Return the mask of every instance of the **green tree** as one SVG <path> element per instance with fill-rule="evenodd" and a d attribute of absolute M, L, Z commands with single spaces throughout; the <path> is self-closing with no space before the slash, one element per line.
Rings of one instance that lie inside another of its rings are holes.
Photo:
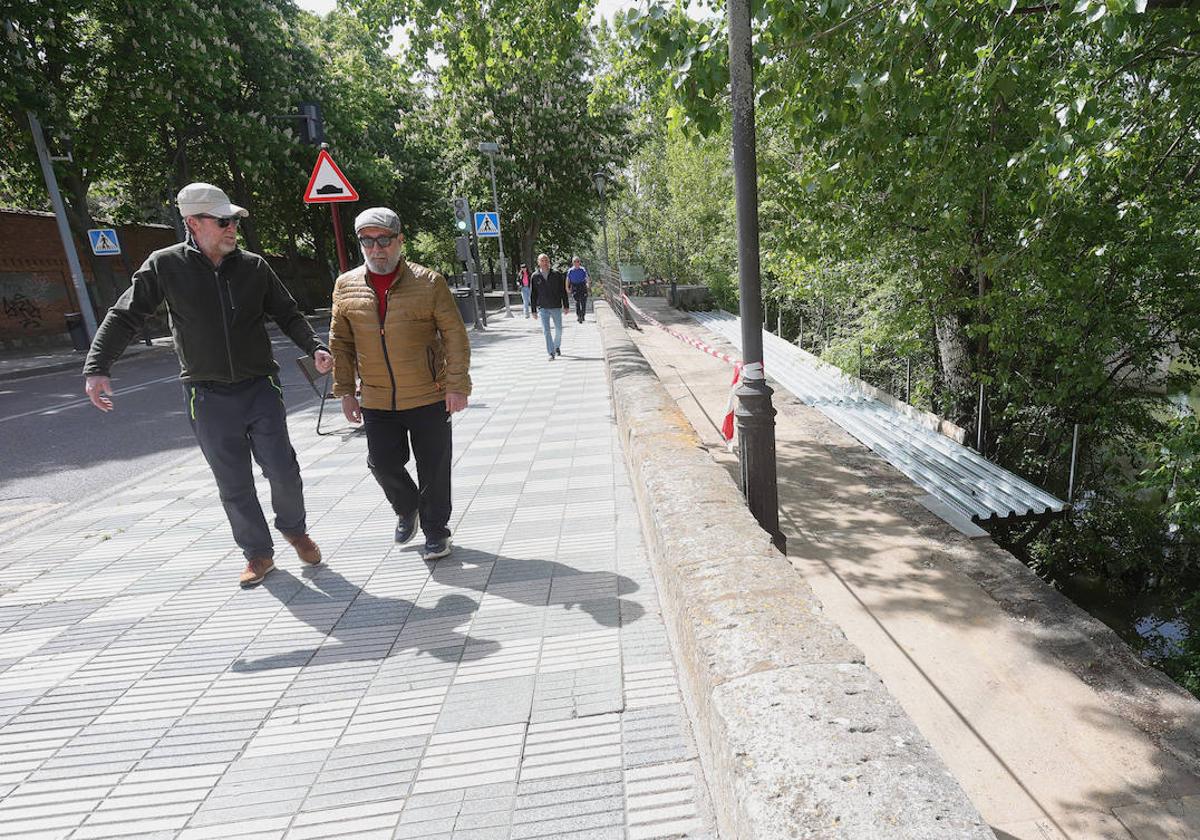
<path fill-rule="evenodd" d="M 562 255 L 586 242 L 596 226 L 598 199 L 591 187 L 591 173 L 625 160 L 631 146 L 626 127 L 627 113 L 620 98 L 594 96 L 592 78 L 596 60 L 587 21 L 592 5 L 566 0 L 480 4 L 467 2 L 432 3 L 419 0 L 373 0 L 357 4 L 363 15 L 387 27 L 403 21 L 411 30 L 410 61 L 420 64 L 428 53 L 441 56 L 445 63 L 430 75 L 447 171 L 476 209 L 492 206 L 488 161 L 476 150 L 480 141 L 499 141 L 502 151 L 495 161 L 507 255 L 530 262 L 539 249 Z"/>

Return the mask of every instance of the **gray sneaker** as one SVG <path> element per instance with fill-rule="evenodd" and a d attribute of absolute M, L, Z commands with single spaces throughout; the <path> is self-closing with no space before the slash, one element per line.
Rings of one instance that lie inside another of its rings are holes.
<path fill-rule="evenodd" d="M 410 541 L 414 535 L 418 524 L 418 510 L 413 510 L 409 515 L 398 517 L 397 524 L 395 530 L 394 539 L 397 544 L 404 544 Z"/>
<path fill-rule="evenodd" d="M 438 539 L 427 539 L 422 550 L 422 560 L 427 561 L 436 560 L 447 556 L 451 553 L 452 549 L 451 541 L 449 537 Z"/>

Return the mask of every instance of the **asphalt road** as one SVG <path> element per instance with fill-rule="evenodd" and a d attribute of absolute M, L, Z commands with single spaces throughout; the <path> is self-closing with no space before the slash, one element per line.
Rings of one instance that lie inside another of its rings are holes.
<path fill-rule="evenodd" d="M 164 350 L 132 355 L 113 366 L 114 410 L 106 414 L 93 407 L 83 391 L 83 378 L 76 369 L 0 383 L 0 532 L 27 525 L 30 521 L 141 475 L 148 475 L 192 452 L 198 452 L 186 415 L 177 359 L 172 351 Z M 288 339 L 272 329 L 272 340 L 289 413 L 315 404 L 317 398 L 293 360 L 303 353 Z M 327 324 L 313 323 L 322 335 Z"/>

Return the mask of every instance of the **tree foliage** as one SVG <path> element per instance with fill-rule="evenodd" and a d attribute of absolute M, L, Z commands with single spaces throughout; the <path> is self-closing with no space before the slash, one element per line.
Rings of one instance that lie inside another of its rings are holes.
<path fill-rule="evenodd" d="M 172 206 L 177 189 L 196 179 L 217 183 L 253 212 L 244 229 L 247 247 L 295 256 L 305 250 L 328 263 L 334 245 L 327 231 L 328 209 L 306 207 L 299 199 L 317 152 L 299 143 L 294 113 L 302 100 L 322 103 L 331 150 L 365 202 L 392 205 L 415 231 L 430 224 L 443 192 L 433 115 L 421 90 L 406 77 L 383 35 L 343 10 L 321 18 L 299 11 L 291 0 L 105 0 L 83 3 L 72 0 L 40 0 L 4 13 L 11 24 L 4 42 L 0 94 L 0 133 L 5 153 L 0 169 L 0 188 L 9 204 L 44 207 L 45 193 L 25 118 L 26 111 L 37 112 L 56 151 L 71 158 L 55 164 L 74 232 L 81 241 L 98 213 L 114 221 L 147 220 L 179 223 Z M 98 259 L 93 267 L 100 282 L 110 263 Z M 102 305 L 115 294 L 111 279 L 100 295 Z"/>
<path fill-rule="evenodd" d="M 1117 0 L 1023 5 L 1006 0 L 879 3 L 831 0 L 808 4 L 766 0 L 757 6 L 754 25 L 764 277 L 768 297 L 790 314 L 792 335 L 803 317 L 816 350 L 854 370 L 852 345 L 864 346 L 863 372 L 887 388 L 910 359 L 917 371 L 916 398 L 964 425 L 984 424 L 986 454 L 1064 496 L 1072 429 L 1079 422 L 1084 440 L 1081 485 L 1091 502 L 1085 513 L 1052 528 L 1031 548 L 1015 533 L 1014 544 L 1045 564 L 1148 568 L 1167 537 L 1162 512 L 1127 480 L 1142 446 L 1171 438 L 1163 423 L 1165 396 L 1193 389 L 1200 342 L 1200 294 L 1197 287 L 1200 205 L 1200 17 L 1193 3 Z M 717 136 L 726 124 L 727 52 L 722 20 L 692 21 L 661 4 L 628 14 L 629 46 L 667 74 L 677 123 L 696 134 Z M 1137 573 L 1143 586 L 1163 577 Z"/>
<path fill-rule="evenodd" d="M 501 151 L 494 162 L 507 255 L 531 263 L 537 251 L 554 252 L 559 260 L 589 238 L 598 220 L 599 200 L 592 187 L 591 174 L 623 162 L 631 148 L 624 97 L 594 90 L 592 80 L 597 65 L 589 19 L 591 4 L 558 0 L 527 2 L 426 2 L 422 0 L 361 0 L 358 7 L 364 17 L 385 28 L 403 22 L 411 34 L 410 61 L 422 65 L 427 54 L 437 54 L 445 63 L 426 74 L 434 93 L 432 106 L 441 126 L 445 165 L 476 210 L 491 209 L 492 199 L 488 161 L 477 149 L 481 141 L 499 142 Z"/>

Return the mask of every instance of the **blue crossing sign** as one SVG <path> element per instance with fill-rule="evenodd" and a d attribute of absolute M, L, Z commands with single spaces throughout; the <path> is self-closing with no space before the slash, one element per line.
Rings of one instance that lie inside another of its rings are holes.
<path fill-rule="evenodd" d="M 109 255 L 119 255 L 121 250 L 115 229 L 109 228 L 89 229 L 88 233 L 93 253 L 98 256 Z"/>
<path fill-rule="evenodd" d="M 476 233 L 477 237 L 499 237 L 500 233 L 498 217 L 498 213 L 494 212 L 477 212 L 474 214 Z"/>

